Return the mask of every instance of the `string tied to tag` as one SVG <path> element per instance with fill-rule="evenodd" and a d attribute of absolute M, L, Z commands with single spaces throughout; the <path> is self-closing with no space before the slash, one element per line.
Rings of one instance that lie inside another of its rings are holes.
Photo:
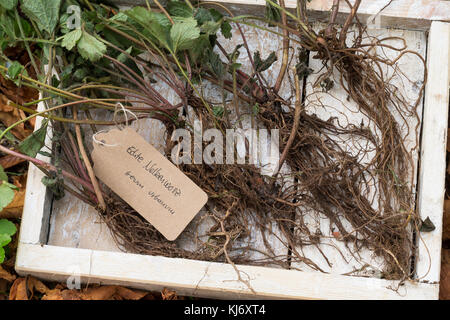
<path fill-rule="evenodd" d="M 138 116 L 134 113 L 128 109 L 124 107 L 122 103 L 118 102 L 116 105 L 114 113 L 114 117 L 113 120 L 118 128 L 121 130 L 122 129 L 119 125 L 118 121 L 117 120 L 117 115 L 119 112 L 123 112 L 125 119 L 125 127 L 129 127 L 129 121 L 128 114 L 135 118 L 137 122 L 138 123 L 138 127 L 136 131 L 139 131 L 140 127 L 139 126 L 140 125 L 138 120 L 139 120 Z"/>
<path fill-rule="evenodd" d="M 125 127 L 130 127 L 128 114 L 132 116 L 137 120 L 139 120 L 138 116 L 134 113 L 128 109 L 124 107 L 122 103 L 118 102 L 116 105 L 113 117 L 113 120 L 119 130 L 123 129 L 120 125 L 117 120 L 117 114 L 122 111 L 125 117 Z M 92 138 L 94 143 L 95 143 L 102 146 L 111 147 L 118 146 L 118 144 L 109 144 L 107 143 L 103 140 L 98 140 L 97 135 L 102 133 L 106 133 L 109 131 L 107 130 L 101 130 L 93 134 Z M 138 128 L 136 131 L 140 130 L 139 129 L 139 121 L 137 121 L 138 123 Z"/>

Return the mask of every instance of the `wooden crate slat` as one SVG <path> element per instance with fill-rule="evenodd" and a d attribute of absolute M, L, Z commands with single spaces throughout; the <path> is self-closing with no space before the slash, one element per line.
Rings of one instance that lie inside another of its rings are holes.
<path fill-rule="evenodd" d="M 425 94 L 425 102 L 423 119 L 421 159 L 421 166 L 419 179 L 418 206 L 422 221 L 429 217 L 436 227 L 434 231 L 427 233 L 421 233 L 418 242 L 417 277 L 423 281 L 438 282 L 440 277 L 440 261 L 442 234 L 442 225 L 445 183 L 446 157 L 446 148 L 448 120 L 450 71 L 448 67 L 450 54 L 450 23 L 433 22 L 429 33 L 427 61 L 428 77 Z"/>

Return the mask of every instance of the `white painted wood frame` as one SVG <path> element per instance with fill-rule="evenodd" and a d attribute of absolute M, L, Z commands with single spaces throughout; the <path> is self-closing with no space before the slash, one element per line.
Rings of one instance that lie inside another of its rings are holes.
<path fill-rule="evenodd" d="M 450 61 L 450 24 L 434 20 L 450 21 L 449 3 L 444 1 L 419 1 L 426 8 L 444 8 L 425 17 L 425 10 L 420 10 L 415 17 L 401 5 L 382 12 L 382 16 L 394 16 L 403 21 L 411 21 L 406 26 L 416 25 L 420 20 L 420 29 L 430 29 L 427 54 L 428 80 L 425 94 L 418 196 L 419 211 L 423 219 L 429 216 L 436 226 L 436 231 L 421 235 L 427 247 L 420 243 L 416 264 L 418 281 L 405 283 L 396 293 L 392 289 L 396 282 L 381 279 L 357 277 L 238 265 L 242 278 L 248 280 L 254 292 L 237 279 L 236 271 L 228 264 L 123 253 L 53 246 L 47 245 L 48 223 L 51 206 L 46 189 L 41 182 L 43 175 L 38 168 L 30 164 L 25 202 L 16 261 L 16 271 L 21 275 L 34 275 L 44 279 L 62 281 L 74 276 L 80 276 L 83 283 L 117 284 L 148 290 L 160 290 L 164 287 L 174 289 L 181 295 L 200 296 L 214 298 L 253 299 L 260 298 L 283 299 L 438 299 L 444 189 L 447 121 L 448 117 Z M 314 1 L 308 7 L 326 14 L 332 0 Z M 260 7 L 265 1 L 227 0 L 222 2 L 238 4 L 243 8 L 249 4 Z M 376 1 L 362 1 L 368 5 L 361 12 L 371 16 L 379 10 L 369 6 Z M 405 5 L 414 0 L 393 1 Z M 295 2 L 287 1 L 290 6 Z M 40 122 L 36 121 L 36 129 Z"/>

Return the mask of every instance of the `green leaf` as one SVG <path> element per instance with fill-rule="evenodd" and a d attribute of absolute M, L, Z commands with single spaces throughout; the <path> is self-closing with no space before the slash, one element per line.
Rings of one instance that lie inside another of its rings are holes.
<path fill-rule="evenodd" d="M 216 22 L 221 22 L 221 32 L 223 36 L 227 39 L 229 39 L 232 37 L 232 33 L 231 32 L 232 28 L 229 22 L 228 21 L 224 21 L 224 18 L 222 14 L 218 11 L 214 9 L 210 9 L 209 12 L 212 16 Z"/>
<path fill-rule="evenodd" d="M 18 147 L 21 152 L 29 156 L 34 158 L 43 146 L 45 142 L 45 139 L 47 131 L 47 126 L 48 122 L 45 122 L 39 129 L 34 132 L 24 140 L 20 143 Z"/>
<path fill-rule="evenodd" d="M 203 33 L 210 35 L 215 35 L 221 26 L 221 24 L 217 22 L 209 21 L 208 21 L 201 25 L 200 30 Z"/>
<path fill-rule="evenodd" d="M 81 37 L 82 35 L 82 30 L 80 29 L 76 29 L 66 34 L 63 38 L 61 45 L 67 49 L 69 51 L 73 49 L 73 48 L 77 43 Z"/>
<path fill-rule="evenodd" d="M 190 58 L 193 63 L 196 63 L 203 58 L 205 54 L 211 47 L 209 36 L 206 34 L 202 34 L 196 41 L 196 42 L 195 46 L 191 49 L 189 50 Z"/>
<path fill-rule="evenodd" d="M 225 69 L 219 55 L 211 50 L 209 50 L 207 59 L 208 57 L 207 65 L 209 68 L 219 79 L 222 78 L 225 72 Z"/>
<path fill-rule="evenodd" d="M 232 38 L 232 34 L 231 32 L 232 28 L 229 22 L 226 21 L 221 24 L 221 32 L 223 36 L 227 39 L 231 39 Z"/>
<path fill-rule="evenodd" d="M 0 186 L 0 211 L 1 211 L 10 203 L 11 203 L 14 198 L 14 192 L 9 183 L 2 182 L 2 183 Z"/>
<path fill-rule="evenodd" d="M 84 31 L 82 31 L 82 34 L 77 44 L 78 50 L 82 57 L 91 61 L 91 62 L 95 62 L 102 58 L 104 53 L 106 53 L 106 46 L 101 42 L 95 38 L 95 37 Z"/>
<path fill-rule="evenodd" d="M 163 14 L 151 11 L 148 10 L 142 7 L 135 7 L 131 9 L 123 12 L 133 20 L 139 24 L 144 30 L 144 34 L 152 39 L 155 43 L 167 48 L 171 48 L 170 42 L 170 38 L 169 31 L 172 25 L 168 18 Z"/>
<path fill-rule="evenodd" d="M 44 176 L 41 180 L 42 183 L 52 191 L 54 199 L 58 200 L 63 198 L 65 194 L 64 187 L 64 181 L 62 178 L 58 177 L 57 176 L 53 177 Z"/>
<path fill-rule="evenodd" d="M 422 223 L 419 230 L 421 232 L 431 232 L 431 231 L 435 230 L 435 226 L 428 216 Z"/>
<path fill-rule="evenodd" d="M 8 177 L 6 173 L 5 173 L 3 168 L 0 164 L 0 181 L 8 181 Z"/>
<path fill-rule="evenodd" d="M 214 116 L 219 118 L 223 116 L 224 112 L 224 110 L 223 106 L 214 106 L 212 109 Z"/>
<path fill-rule="evenodd" d="M 15 35 L 19 33 L 17 22 L 16 24 L 15 18 L 13 18 L 7 13 L 3 13 L 0 17 L 0 30 L 2 30 L 10 39 L 8 40 L 14 40 L 18 37 Z M 9 45 L 13 45 L 10 42 Z"/>
<path fill-rule="evenodd" d="M 16 80 L 24 68 L 18 61 L 13 61 L 13 62 L 8 65 L 7 64 L 8 69 L 7 73 L 8 77 L 12 80 Z"/>
<path fill-rule="evenodd" d="M 256 71 L 261 72 L 266 70 L 271 67 L 271 66 L 277 59 L 275 52 L 271 52 L 269 56 L 265 59 L 263 60 L 261 59 L 259 51 L 256 51 L 254 54 L 254 60 Z"/>
<path fill-rule="evenodd" d="M 270 21 L 280 22 L 281 20 L 281 14 L 279 9 L 268 2 L 266 2 L 265 13 L 265 18 L 269 20 Z M 273 0 L 274 3 L 278 4 L 278 2 L 277 0 Z"/>
<path fill-rule="evenodd" d="M 17 231 L 17 229 L 15 225 L 10 221 L 6 219 L 0 219 L 0 235 L 3 234 L 10 236 L 13 236 Z"/>
<path fill-rule="evenodd" d="M 49 33 L 52 33 L 59 21 L 59 15 L 61 0 L 21 0 L 21 8 L 30 19 L 35 21 L 41 30 L 45 30 Z"/>
<path fill-rule="evenodd" d="M 199 25 L 201 25 L 206 22 L 209 21 L 214 21 L 216 22 L 222 19 L 223 16 L 217 11 L 213 12 L 204 8 L 200 7 L 201 8 L 198 8 L 194 16 L 197 21 L 198 21 Z"/>
<path fill-rule="evenodd" d="M 4 247 L 0 247 L 0 264 L 4 262 L 5 258 L 5 252 L 3 248 Z"/>
<path fill-rule="evenodd" d="M 18 0 L 0 0 L 0 6 L 4 7 L 5 9 L 10 10 L 14 9 L 17 5 Z"/>
<path fill-rule="evenodd" d="M 180 50 L 184 50 L 189 49 L 193 47 L 196 39 L 200 37 L 200 30 L 197 26 L 197 21 L 193 18 L 186 18 L 182 22 L 178 21 L 172 27 L 170 31 L 170 35 L 172 42 L 172 46 L 174 53 Z"/>
<path fill-rule="evenodd" d="M 124 53 L 120 53 L 117 57 L 117 60 L 122 63 L 126 63 L 129 58 L 127 57 L 129 56 Z M 126 53 L 131 54 L 133 47 L 129 47 L 125 52 L 128 52 Z"/>
<path fill-rule="evenodd" d="M 169 1 L 168 5 L 167 6 L 167 10 L 170 15 L 170 16 L 187 17 L 192 17 L 193 15 L 193 10 L 184 2 L 173 1 Z"/>

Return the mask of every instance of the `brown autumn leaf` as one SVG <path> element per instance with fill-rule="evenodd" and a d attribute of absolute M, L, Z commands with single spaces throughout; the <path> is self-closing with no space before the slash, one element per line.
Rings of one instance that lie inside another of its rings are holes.
<path fill-rule="evenodd" d="M 161 292 L 162 299 L 165 300 L 182 300 L 182 299 L 178 297 L 175 291 L 170 290 L 166 288 L 164 288 Z"/>
<path fill-rule="evenodd" d="M 1 158 L 0 159 L 0 166 L 2 166 L 5 170 L 15 166 L 21 163 L 25 162 L 25 160 L 14 156 L 12 155 L 7 155 Z"/>
<path fill-rule="evenodd" d="M 63 290 L 60 288 L 54 288 L 56 289 L 49 290 L 42 298 L 42 300 L 81 300 L 81 293 L 77 290 L 69 289 Z"/>
<path fill-rule="evenodd" d="M 33 297 L 36 291 L 42 294 L 46 294 L 49 290 L 41 281 L 31 276 L 26 278 L 20 278 L 16 279 L 11 287 L 10 292 L 9 300 L 31 300 Z"/>
<path fill-rule="evenodd" d="M 14 197 L 11 203 L 8 204 L 0 213 L 0 218 L 20 218 L 22 214 L 24 204 L 26 189 L 25 190 L 26 182 L 26 174 L 21 176 L 13 176 L 13 184 L 20 189 L 18 190 L 14 190 Z"/>
<path fill-rule="evenodd" d="M 99 287 L 90 288 L 85 290 L 81 293 L 81 299 L 84 300 L 139 300 L 148 294 L 142 291 L 134 290 L 118 286 L 101 286 Z"/>
<path fill-rule="evenodd" d="M 3 279 L 7 281 L 7 282 L 11 282 L 15 280 L 16 278 L 16 276 L 3 269 L 1 265 L 0 268 L 0 279 Z"/>
<path fill-rule="evenodd" d="M 0 121 L 7 127 L 8 127 L 17 122 L 26 118 L 25 113 L 21 110 L 10 105 L 10 101 L 3 95 L 0 94 Z M 31 134 L 34 123 L 29 123 L 27 126 L 24 122 L 11 129 L 11 133 L 20 140 L 22 140 Z"/>
<path fill-rule="evenodd" d="M 14 282 L 10 289 L 9 301 L 10 300 L 29 300 L 28 297 L 26 285 L 26 279 L 24 278 L 19 278 L 14 281 Z"/>
<path fill-rule="evenodd" d="M 84 300 L 110 300 L 113 295 L 114 295 L 116 291 L 116 287 L 114 286 L 99 286 L 101 287 L 97 287 L 86 289 L 83 293 L 82 291 L 81 298 Z"/>
<path fill-rule="evenodd" d="M 124 300 L 139 300 L 143 298 L 148 295 L 148 292 L 146 292 L 138 290 L 133 290 L 123 287 L 117 287 L 117 290 L 116 295 L 120 297 Z"/>

